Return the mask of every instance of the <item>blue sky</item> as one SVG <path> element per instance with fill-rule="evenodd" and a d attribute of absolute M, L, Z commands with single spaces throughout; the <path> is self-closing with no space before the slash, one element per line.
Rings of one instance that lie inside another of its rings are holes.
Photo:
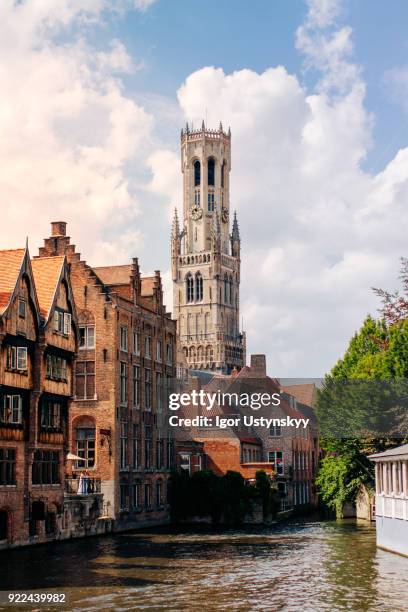
<path fill-rule="evenodd" d="M 294 46 L 295 31 L 305 18 L 307 8 L 302 0 L 254 0 L 250 2 L 239 0 L 208 0 L 203 4 L 189 0 L 158 0 L 144 12 L 130 12 L 123 18 L 109 19 L 107 29 L 97 31 L 99 42 L 116 35 L 124 44 L 136 62 L 142 62 L 145 68 L 124 80 L 129 92 L 140 98 L 144 92 L 175 99 L 175 93 L 187 75 L 205 66 L 221 66 L 227 74 L 246 67 L 261 73 L 270 66 L 283 65 L 291 73 L 296 73 L 304 85 L 311 89 L 319 77 L 314 70 L 304 70 L 302 54 Z M 344 4 L 339 20 L 350 25 L 353 29 L 354 59 L 361 66 L 367 87 L 366 106 L 375 116 L 373 149 L 369 151 L 365 165 L 366 170 L 377 172 L 408 140 L 407 114 L 390 89 L 388 72 L 408 61 L 408 3 L 402 0 L 393 0 L 392 4 L 379 0 L 349 0 Z"/>
<path fill-rule="evenodd" d="M 0 3 L 0 204 L 4 212 L 0 226 L 1 248 L 23 246 L 27 235 L 33 253 L 49 231 L 51 220 L 66 220 L 73 241 L 90 265 L 122 264 L 138 255 L 143 272 L 161 269 L 169 308 L 172 302 L 169 263 L 169 236 L 173 206 L 182 209 L 179 133 L 186 120 L 199 124 L 207 110 L 209 126 L 232 125 L 231 209 L 237 209 L 242 239 L 241 309 L 248 338 L 248 352 L 266 353 L 270 373 L 277 377 L 320 377 L 335 363 L 368 313 L 377 314 L 378 302 L 369 287 L 396 288 L 398 281 L 398 259 L 407 254 L 408 200 L 408 36 L 408 3 L 360 0 L 208 0 L 204 3 L 180 0 L 9 0 Z"/>

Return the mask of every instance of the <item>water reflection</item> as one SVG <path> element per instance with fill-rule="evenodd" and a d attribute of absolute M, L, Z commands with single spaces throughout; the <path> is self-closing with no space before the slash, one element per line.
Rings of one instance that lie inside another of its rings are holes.
<path fill-rule="evenodd" d="M 68 591 L 69 600 L 67 609 L 81 611 L 116 609 L 127 610 L 197 610 L 204 607 L 208 610 L 300 610 L 305 611 L 328 610 L 408 610 L 408 559 L 375 549 L 375 530 L 365 523 L 305 521 L 270 527 L 227 531 L 165 530 L 127 534 L 69 542 L 36 548 L 16 550 L 1 555 L 0 589 L 51 589 Z"/>

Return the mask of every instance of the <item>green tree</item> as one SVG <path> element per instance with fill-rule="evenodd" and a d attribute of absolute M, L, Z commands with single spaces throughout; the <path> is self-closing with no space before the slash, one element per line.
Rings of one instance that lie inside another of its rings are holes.
<path fill-rule="evenodd" d="M 368 315 L 359 332 L 353 336 L 344 355 L 325 378 L 323 388 L 318 392 L 317 411 L 322 434 L 321 445 L 326 457 L 322 460 L 316 483 L 322 500 L 340 516 L 345 502 L 354 502 L 362 484 L 371 491 L 374 483 L 374 470 L 368 455 L 402 443 L 407 421 L 407 402 L 408 392 L 406 380 L 408 376 L 408 320 L 388 322 L 383 318 L 377 320 Z"/>

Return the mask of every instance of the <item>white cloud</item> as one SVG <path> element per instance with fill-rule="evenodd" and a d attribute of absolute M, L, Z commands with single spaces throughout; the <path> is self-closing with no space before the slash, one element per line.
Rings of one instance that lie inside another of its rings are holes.
<path fill-rule="evenodd" d="M 349 338 L 360 325 L 367 312 L 374 312 L 379 303 L 370 290 L 370 286 L 392 286 L 396 283 L 398 257 L 406 252 L 405 211 L 408 192 L 408 149 L 401 150 L 382 172 L 374 177 L 362 169 L 362 163 L 371 145 L 373 118 L 364 106 L 365 87 L 359 66 L 352 63 L 352 32 L 348 26 L 336 28 L 336 20 L 341 11 L 341 3 L 312 1 L 305 22 L 297 32 L 296 43 L 304 55 L 306 65 L 321 71 L 315 92 L 308 93 L 296 77 L 281 67 L 271 68 L 260 74 L 247 69 L 227 74 L 220 68 L 206 67 L 188 76 L 177 94 L 186 120 L 199 124 L 207 107 L 210 125 L 217 126 L 220 120 L 232 130 L 231 206 L 238 209 L 243 246 L 242 259 L 242 308 L 250 352 L 267 352 L 272 375 L 310 376 L 323 374 L 340 356 Z"/>
<path fill-rule="evenodd" d="M 10 0 L 0 4 L 0 20 L 2 24 L 0 75 L 0 185 L 2 217 L 8 221 L 0 225 L 0 242 L 3 247 L 16 246 L 16 240 L 22 241 L 29 228 L 31 245 L 39 244 L 41 236 L 48 231 L 48 221 L 57 218 L 70 218 L 69 230 L 87 256 L 95 263 L 107 258 L 111 261 L 118 233 L 121 233 L 122 254 L 140 246 L 140 232 L 127 236 L 122 228 L 134 223 L 142 204 L 131 191 L 129 175 L 136 178 L 125 164 L 132 164 L 143 169 L 146 153 L 152 146 L 153 117 L 125 94 L 117 73 L 132 71 L 135 67 L 123 44 L 113 39 L 106 49 L 95 49 L 88 46 L 84 37 L 91 22 L 103 20 L 105 9 L 114 10 L 123 7 L 123 3 L 100 0 L 86 0 L 58 3 L 53 0 L 27 0 L 17 3 Z M 55 36 L 68 26 L 74 33 L 67 44 L 58 42 Z"/>

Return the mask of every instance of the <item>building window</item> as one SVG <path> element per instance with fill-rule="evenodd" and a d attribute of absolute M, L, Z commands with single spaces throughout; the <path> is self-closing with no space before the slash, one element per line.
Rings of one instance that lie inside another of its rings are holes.
<path fill-rule="evenodd" d="M 160 413 L 162 412 L 163 404 L 163 393 L 162 378 L 162 374 L 160 373 L 156 373 L 156 398 L 157 412 Z"/>
<path fill-rule="evenodd" d="M 151 336 L 147 334 L 146 336 L 145 334 L 145 357 L 147 358 L 151 358 Z"/>
<path fill-rule="evenodd" d="M 151 426 L 145 426 L 145 468 L 151 468 L 153 463 L 153 458 L 152 437 L 152 430 Z"/>
<path fill-rule="evenodd" d="M 215 197 L 213 192 L 209 192 L 208 195 L 208 211 L 210 212 L 214 212 L 215 208 Z"/>
<path fill-rule="evenodd" d="M 125 483 L 121 483 L 120 486 L 120 508 L 123 512 L 124 511 L 128 509 L 128 485 Z"/>
<path fill-rule="evenodd" d="M 60 310 L 55 310 L 54 315 L 54 331 L 61 333 L 65 335 L 69 335 L 71 331 L 71 314 Z"/>
<path fill-rule="evenodd" d="M 152 504 L 151 484 L 147 483 L 145 485 L 145 507 L 147 508 L 151 508 Z"/>
<path fill-rule="evenodd" d="M 159 480 L 156 484 L 156 506 L 158 506 L 158 507 L 162 505 L 162 482 L 160 481 Z"/>
<path fill-rule="evenodd" d="M 196 300 L 200 302 L 203 298 L 203 280 L 202 276 L 200 272 L 197 272 L 195 276 Z"/>
<path fill-rule="evenodd" d="M 189 272 L 186 277 L 186 299 L 187 303 L 193 302 L 194 300 L 194 281 L 192 276 Z"/>
<path fill-rule="evenodd" d="M 166 346 L 166 358 L 167 364 L 172 365 L 173 363 L 173 347 L 172 342 L 169 342 Z"/>
<path fill-rule="evenodd" d="M 226 164 L 225 160 L 224 160 L 221 167 L 221 187 L 224 188 L 225 180 L 225 172 Z"/>
<path fill-rule="evenodd" d="M 199 161 L 197 159 L 194 163 L 194 186 L 200 186 L 201 180 L 201 165 Z"/>
<path fill-rule="evenodd" d="M 141 506 L 141 484 L 139 483 L 134 483 L 132 486 L 132 509 L 135 510 L 139 509 Z"/>
<path fill-rule="evenodd" d="M 76 427 L 76 437 L 77 447 L 76 451 L 77 455 L 83 459 L 83 461 L 78 461 L 76 465 L 77 468 L 92 468 L 95 464 L 95 428 L 91 427 Z"/>
<path fill-rule="evenodd" d="M 46 357 L 46 378 L 57 381 L 67 382 L 67 360 L 52 354 L 48 354 Z"/>
<path fill-rule="evenodd" d="M 59 469 L 59 451 L 37 450 L 34 453 L 34 459 L 32 469 L 32 484 L 60 484 Z"/>
<path fill-rule="evenodd" d="M 213 158 L 208 159 L 208 186 L 214 186 L 215 184 L 215 162 Z"/>
<path fill-rule="evenodd" d="M 61 417 L 62 407 L 60 403 L 49 399 L 43 399 L 41 407 L 40 420 L 40 424 L 42 429 L 47 430 L 59 430 L 61 427 Z"/>
<path fill-rule="evenodd" d="M 8 512 L 4 510 L 0 510 L 0 541 L 7 540 L 8 536 Z"/>
<path fill-rule="evenodd" d="M 270 428 L 270 436 L 275 437 L 279 437 L 282 435 L 281 430 L 281 426 L 279 425 L 272 425 Z"/>
<path fill-rule="evenodd" d="M 133 404 L 136 408 L 140 406 L 140 367 L 134 364 L 133 369 Z"/>
<path fill-rule="evenodd" d="M 0 406 L 1 411 L 0 414 L 0 422 L 8 424 L 22 424 L 22 396 L 18 395 L 4 395 L 2 404 Z"/>
<path fill-rule="evenodd" d="M 191 471 L 191 455 L 187 453 L 181 453 L 179 454 L 180 460 L 180 469 L 189 473 L 190 475 Z"/>
<path fill-rule="evenodd" d="M 80 340 L 79 349 L 95 349 L 95 328 L 92 324 L 91 326 L 80 326 L 79 329 L 80 336 Z"/>
<path fill-rule="evenodd" d="M 163 361 L 162 360 L 162 342 L 161 340 L 157 340 L 156 349 L 156 360 L 159 362 Z"/>
<path fill-rule="evenodd" d="M 120 347 L 121 351 L 127 352 L 128 350 L 128 328 L 125 326 L 121 326 L 120 329 Z"/>
<path fill-rule="evenodd" d="M 12 485 L 16 484 L 16 453 L 15 449 L 4 448 L 0 448 L 0 485 Z"/>
<path fill-rule="evenodd" d="M 134 469 L 139 469 L 141 466 L 141 446 L 140 433 L 140 429 L 139 425 L 135 424 L 134 423 L 133 428 L 133 466 Z"/>
<path fill-rule="evenodd" d="M 127 400 L 127 364 L 124 362 L 120 362 L 120 403 L 122 404 L 126 404 Z"/>
<path fill-rule="evenodd" d="M 151 370 L 146 368 L 145 371 L 145 408 L 149 410 L 151 409 L 152 403 L 152 387 L 151 374 Z"/>
<path fill-rule="evenodd" d="M 162 469 L 163 467 L 163 440 L 159 439 L 156 442 L 156 464 L 158 469 Z"/>
<path fill-rule="evenodd" d="M 27 347 L 21 347 L 7 346 L 6 361 L 6 369 L 11 370 L 22 371 L 26 372 L 28 368 Z"/>
<path fill-rule="evenodd" d="M 200 190 L 198 189 L 196 189 L 194 195 L 194 203 L 196 207 L 199 207 L 200 205 Z"/>
<path fill-rule="evenodd" d="M 77 361 L 76 366 L 76 399 L 96 399 L 95 380 L 95 361 Z"/>
<path fill-rule="evenodd" d="M 273 464 L 273 468 L 277 475 L 283 475 L 284 473 L 284 469 L 283 452 L 281 451 L 272 451 L 268 453 L 268 458 L 269 462 Z"/>
<path fill-rule="evenodd" d="M 20 299 L 19 298 L 18 305 L 18 316 L 23 319 L 27 318 L 26 317 L 26 303 L 24 300 Z"/>
<path fill-rule="evenodd" d="M 125 469 L 128 467 L 127 462 L 127 423 L 122 420 L 120 430 L 120 468 Z"/>
<path fill-rule="evenodd" d="M 167 442 L 167 468 L 170 470 L 173 464 L 173 444 L 171 439 L 168 439 Z"/>
<path fill-rule="evenodd" d="M 133 352 L 135 355 L 139 355 L 140 353 L 140 336 L 139 331 L 133 331 Z"/>

